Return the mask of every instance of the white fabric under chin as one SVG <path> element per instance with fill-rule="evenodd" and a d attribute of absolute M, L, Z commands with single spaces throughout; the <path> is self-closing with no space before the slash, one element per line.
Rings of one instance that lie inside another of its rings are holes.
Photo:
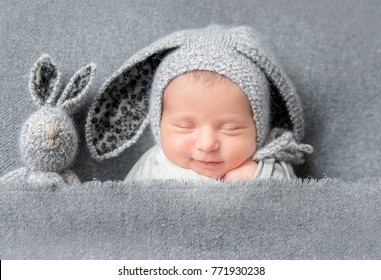
<path fill-rule="evenodd" d="M 167 159 L 160 145 L 156 145 L 148 150 L 136 163 L 125 178 L 125 181 L 164 179 L 175 179 L 212 180 L 214 179 L 201 175 L 190 169 L 185 169 L 174 164 Z M 253 179 L 257 178 L 260 179 L 290 179 L 295 177 L 295 175 L 291 164 L 283 162 L 278 162 L 273 159 L 266 159 L 258 162 L 258 167 L 256 172 L 253 176 Z"/>

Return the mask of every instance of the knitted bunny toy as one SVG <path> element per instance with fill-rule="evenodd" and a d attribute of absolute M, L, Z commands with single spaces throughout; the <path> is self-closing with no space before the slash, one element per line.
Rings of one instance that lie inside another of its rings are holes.
<path fill-rule="evenodd" d="M 75 173 L 68 169 L 76 154 L 78 145 L 78 136 L 71 117 L 79 108 L 88 94 L 90 86 L 93 81 L 95 72 L 95 64 L 90 64 L 80 69 L 71 79 L 60 96 L 59 92 L 60 74 L 55 63 L 53 61 L 50 56 L 45 54 L 38 59 L 31 71 L 29 86 L 29 90 L 34 103 L 40 107 L 40 110 L 36 112 L 27 120 L 23 126 L 19 143 L 22 156 L 27 167 L 18 169 L 3 176 L 0 180 L 12 181 L 17 180 L 28 182 L 48 184 L 63 183 L 71 184 L 80 182 Z"/>

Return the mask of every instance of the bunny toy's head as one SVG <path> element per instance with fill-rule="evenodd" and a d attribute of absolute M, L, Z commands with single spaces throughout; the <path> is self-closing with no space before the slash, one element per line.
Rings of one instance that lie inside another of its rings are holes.
<path fill-rule="evenodd" d="M 23 158 L 28 167 L 33 170 L 40 171 L 60 172 L 68 167 L 71 163 L 76 155 L 78 144 L 78 138 L 76 130 L 71 117 L 80 106 L 88 92 L 94 77 L 95 65 L 91 64 L 79 70 L 72 78 L 60 96 L 58 86 L 60 82 L 60 75 L 56 65 L 48 55 L 43 55 L 36 63 L 33 68 L 30 75 L 29 89 L 33 100 L 41 109 L 32 115 L 23 126 L 20 141 L 20 147 Z"/>

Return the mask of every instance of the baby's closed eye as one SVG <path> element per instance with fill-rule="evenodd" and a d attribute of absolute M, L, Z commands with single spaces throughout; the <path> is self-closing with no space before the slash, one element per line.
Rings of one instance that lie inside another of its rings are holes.
<path fill-rule="evenodd" d="M 232 124 L 225 124 L 227 125 L 223 125 L 220 129 L 221 132 L 228 135 L 236 135 L 244 131 L 245 127 L 240 125 Z"/>
<path fill-rule="evenodd" d="M 178 123 L 174 123 L 173 126 L 174 127 L 176 131 L 183 132 L 189 132 L 194 130 L 195 129 L 195 125 L 193 123 L 189 122 L 176 122 Z"/>
<path fill-rule="evenodd" d="M 173 122 L 171 126 L 174 130 L 174 131 L 182 133 L 190 133 L 203 128 L 207 126 L 216 133 L 219 132 L 225 135 L 232 136 L 239 135 L 244 132 L 247 128 L 245 125 L 236 123 L 213 124 L 207 125 L 203 124 L 201 125 L 197 125 L 193 122 L 189 121 L 179 121 L 177 122 Z"/>

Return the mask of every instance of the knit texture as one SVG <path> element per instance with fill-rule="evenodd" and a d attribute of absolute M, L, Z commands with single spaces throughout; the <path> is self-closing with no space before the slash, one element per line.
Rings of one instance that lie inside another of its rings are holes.
<path fill-rule="evenodd" d="M 51 187 L 32 184 L 0 183 L 0 259 L 9 259 L 189 259 L 255 259 L 381 259 L 381 182 L 379 178 L 352 182 L 326 178 L 321 180 L 254 180 L 243 182 L 222 183 L 214 181 L 170 180 L 123 182 L 109 181 L 105 182 L 93 181 L 78 185 L 57 184 Z"/>
<path fill-rule="evenodd" d="M 253 160 L 258 161 L 265 159 L 272 158 L 276 160 L 283 161 L 295 164 L 300 164 L 304 162 L 304 153 L 310 154 L 313 153 L 313 147 L 310 145 L 297 143 L 294 138 L 292 133 L 281 129 L 273 129 L 267 141 L 268 143 L 263 147 L 256 151 L 252 158 Z"/>
<path fill-rule="evenodd" d="M 3 176 L 0 180 L 9 181 L 15 180 L 25 182 L 45 184 L 66 183 L 70 184 L 79 182 L 78 177 L 71 171 L 66 170 L 72 163 L 76 155 L 78 146 L 78 136 L 71 117 L 80 107 L 88 93 L 91 84 L 94 78 L 95 65 L 91 64 L 80 69 L 71 79 L 60 96 L 58 87 L 60 82 L 60 74 L 56 65 L 48 54 L 44 54 L 37 61 L 33 67 L 30 74 L 29 88 L 32 99 L 37 106 L 42 107 L 28 119 L 22 127 L 20 139 L 20 149 L 22 157 L 27 167 L 19 169 Z"/>
<path fill-rule="evenodd" d="M 138 51 L 150 43 L 177 30 L 200 28 L 213 24 L 224 24 L 230 26 L 253 26 L 262 40 L 271 48 L 278 58 L 277 67 L 281 65 L 293 82 L 302 103 L 305 126 L 305 136 L 302 143 L 312 144 L 316 152 L 305 157 L 306 163 L 296 168 L 298 176 L 320 178 L 327 176 L 353 180 L 364 177 L 379 176 L 381 168 L 380 130 L 381 124 L 381 70 L 381 40 L 380 1 L 372 0 L 357 1 L 353 0 L 290 1 L 278 0 L 265 1 L 259 0 L 212 0 L 208 1 L 168 0 L 157 1 L 147 0 L 78 1 L 74 0 L 58 1 L 20 1 L 2 0 L 0 4 L 0 32 L 2 40 L 0 51 L 0 132 L 0 175 L 22 166 L 17 141 L 22 124 L 36 110 L 27 92 L 29 69 L 43 51 L 53 55 L 61 71 L 61 80 L 64 84 L 77 69 L 91 61 L 99 65 L 96 78 L 90 90 L 91 98 L 95 97 L 104 82 Z M 92 158 L 85 140 L 85 125 L 89 102 L 75 115 L 75 123 L 80 140 L 80 145 L 72 168 L 83 181 L 94 180 L 123 180 L 133 165 L 155 142 L 148 126 L 141 125 L 142 133 L 134 145 L 120 153 L 119 157 L 98 162 Z"/>
<path fill-rule="evenodd" d="M 274 124 L 290 131 L 296 142 L 300 142 L 304 134 L 304 124 L 301 105 L 292 83 L 276 64 L 273 55 L 269 55 L 266 47 L 260 41 L 252 28 L 246 27 L 229 28 L 218 25 L 213 25 L 206 28 L 180 31 L 171 34 L 154 42 L 134 55 L 114 74 L 103 84 L 89 111 L 86 127 L 86 136 L 88 145 L 93 157 L 100 160 L 117 156 L 127 148 L 136 142 L 149 122 L 156 143 L 160 143 L 160 123 L 162 108 L 162 97 L 164 89 L 172 79 L 183 73 L 194 70 L 204 70 L 216 72 L 227 77 L 236 83 L 246 95 L 251 105 L 257 130 L 257 147 L 261 148 L 267 141 Z M 272 143 L 269 147 L 274 147 L 262 151 L 262 158 L 271 158 L 277 150 L 277 158 L 283 161 L 284 150 L 292 151 L 300 147 L 294 145 L 292 149 L 283 145 L 275 146 L 280 141 Z M 300 163 L 301 152 L 312 152 L 312 148 L 298 151 L 297 159 L 286 157 L 294 163 Z M 268 155 L 263 157 L 264 151 L 268 151 Z"/>
<path fill-rule="evenodd" d="M 270 106 L 269 101 L 270 93 L 268 81 L 260 68 L 246 57 L 238 53 L 234 49 L 234 42 L 232 38 L 226 38 L 223 33 L 214 30 L 214 28 L 209 28 L 207 33 L 196 40 L 190 42 L 172 52 L 165 57 L 159 65 L 154 77 L 150 94 L 150 99 L 149 114 L 152 133 L 157 143 L 161 143 L 160 134 L 160 124 L 162 108 L 163 93 L 169 82 L 179 75 L 195 70 L 200 70 L 211 71 L 227 77 L 238 85 L 246 95 L 251 105 L 256 127 L 257 139 L 257 145 L 262 146 L 267 138 L 270 128 Z"/>
<path fill-rule="evenodd" d="M 59 184 L 69 184 L 67 185 L 77 184 L 81 183 L 79 179 L 75 173 L 71 170 L 67 169 L 61 172 L 37 171 L 24 167 L 9 172 L 0 178 L 0 181 L 9 183 L 14 182 L 18 182 L 36 185 L 45 187 L 48 186 L 53 187 Z"/>
<path fill-rule="evenodd" d="M 313 1 L 255 0 L 161 0 L 27 1 L 1 0 L 0 5 L 0 33 L 2 38 L 0 52 L 0 175 L 22 166 L 17 141 L 22 124 L 36 109 L 27 93 L 29 69 L 42 51 L 53 53 L 62 71 L 61 82 L 68 81 L 72 73 L 91 60 L 98 64 L 97 75 L 90 92 L 95 95 L 103 83 L 133 54 L 148 43 L 178 29 L 202 27 L 212 23 L 254 26 L 271 46 L 295 85 L 303 104 L 306 131 L 304 141 L 313 144 L 315 151 L 297 171 L 299 175 L 317 178 L 338 177 L 342 179 L 294 180 L 281 182 L 256 180 L 244 183 L 214 185 L 183 183 L 176 181 L 126 183 L 109 180 L 123 180 L 132 166 L 154 143 L 148 127 L 135 144 L 118 157 L 100 162 L 93 160 L 84 141 L 87 106 L 83 107 L 73 118 L 81 141 L 72 168 L 85 184 L 69 186 L 61 184 L 50 187 L 0 182 L 0 259 L 255 259 L 381 259 L 381 179 L 367 180 L 362 178 L 380 176 L 381 164 L 381 97 L 381 40 L 380 1 L 330 0 Z"/>
<path fill-rule="evenodd" d="M 25 162 L 30 169 L 38 171 L 51 171 L 58 172 L 63 170 L 71 164 L 77 151 L 78 141 L 77 133 L 73 124 L 67 113 L 60 108 L 52 108 L 46 107 L 33 114 L 27 121 L 23 127 L 21 134 L 20 143 L 21 153 Z"/>

